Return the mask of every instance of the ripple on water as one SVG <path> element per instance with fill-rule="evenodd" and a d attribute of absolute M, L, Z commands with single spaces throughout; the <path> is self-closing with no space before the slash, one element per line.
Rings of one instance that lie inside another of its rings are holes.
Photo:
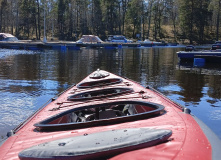
<path fill-rule="evenodd" d="M 0 59 L 3 59 L 13 55 L 24 54 L 32 54 L 36 53 L 36 51 L 24 50 L 20 50 L 6 49 L 0 49 Z"/>
<path fill-rule="evenodd" d="M 25 97 L 25 94 L 24 97 L 20 99 L 21 98 L 13 97 L 9 97 L 1 98 L 2 102 L 0 106 L 0 127 L 1 128 L 6 124 L 9 126 L 13 126 L 18 125 L 18 122 L 20 122 L 27 118 L 35 110 L 33 107 L 34 99 L 30 97 Z"/>
<path fill-rule="evenodd" d="M 217 120 L 215 121 L 220 120 L 221 120 L 221 110 L 211 110 L 209 115 L 209 119 L 212 120 Z"/>

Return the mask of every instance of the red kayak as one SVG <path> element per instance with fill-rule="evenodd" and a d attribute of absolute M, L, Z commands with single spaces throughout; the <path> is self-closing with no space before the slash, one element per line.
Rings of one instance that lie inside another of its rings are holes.
<path fill-rule="evenodd" d="M 169 159 L 186 160 L 197 159 L 201 160 L 220 159 L 221 155 L 220 149 L 221 145 L 220 140 L 209 128 L 193 115 L 191 114 L 189 109 L 185 108 L 169 99 L 157 91 L 150 87 L 144 87 L 133 81 L 102 70 L 97 70 L 76 85 L 73 86 L 60 95 L 52 99 L 51 102 L 37 111 L 24 122 L 12 131 L 8 133 L 8 137 L 5 141 L 0 143 L 0 160 L 49 160 L 96 159 L 112 159 L 110 160 L 135 159 L 143 160 L 150 159 Z"/>

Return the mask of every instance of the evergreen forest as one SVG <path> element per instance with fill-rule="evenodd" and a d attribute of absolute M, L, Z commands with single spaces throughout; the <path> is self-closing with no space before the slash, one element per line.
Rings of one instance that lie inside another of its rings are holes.
<path fill-rule="evenodd" d="M 128 38 L 136 40 L 141 40 L 148 39 L 157 41 L 176 42 L 181 43 L 200 44 L 211 43 L 219 39 L 221 32 L 220 24 L 221 0 L 0 0 L 0 32 L 6 33 L 10 33 L 22 40 L 42 40 L 45 32 L 48 40 L 59 40 L 76 41 L 83 35 L 97 35 L 103 40 L 107 39 L 107 35 L 124 35 Z"/>

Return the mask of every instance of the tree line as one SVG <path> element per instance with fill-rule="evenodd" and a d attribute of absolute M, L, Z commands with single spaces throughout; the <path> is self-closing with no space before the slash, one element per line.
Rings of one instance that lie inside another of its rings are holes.
<path fill-rule="evenodd" d="M 107 38 L 107 35 L 124 35 L 129 38 L 143 40 L 147 38 L 153 40 L 162 40 L 170 42 L 205 43 L 211 42 L 219 39 L 220 33 L 220 18 L 221 4 L 220 0 L 0 0 L 0 32 L 10 33 L 21 39 L 29 39 L 42 40 L 44 35 L 44 25 L 45 28 L 47 39 L 69 40 L 74 41 L 78 39 L 83 35 L 93 34 L 98 36 L 103 40 Z"/>

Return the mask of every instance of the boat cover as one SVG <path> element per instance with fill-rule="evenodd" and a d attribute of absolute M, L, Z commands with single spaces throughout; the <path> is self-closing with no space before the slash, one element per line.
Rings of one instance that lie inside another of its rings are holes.
<path fill-rule="evenodd" d="M 171 130 L 160 129 L 140 128 L 132 128 L 128 129 L 112 130 L 108 131 L 89 134 L 85 134 L 81 136 L 72 137 L 53 141 L 45 143 L 26 149 L 19 153 L 19 158 L 22 160 L 30 159 L 28 160 L 36 159 L 34 160 L 41 159 L 66 159 L 64 160 L 71 159 L 91 159 L 104 157 L 108 157 L 128 151 L 139 149 L 146 147 L 152 146 L 166 141 L 172 134 Z"/>

